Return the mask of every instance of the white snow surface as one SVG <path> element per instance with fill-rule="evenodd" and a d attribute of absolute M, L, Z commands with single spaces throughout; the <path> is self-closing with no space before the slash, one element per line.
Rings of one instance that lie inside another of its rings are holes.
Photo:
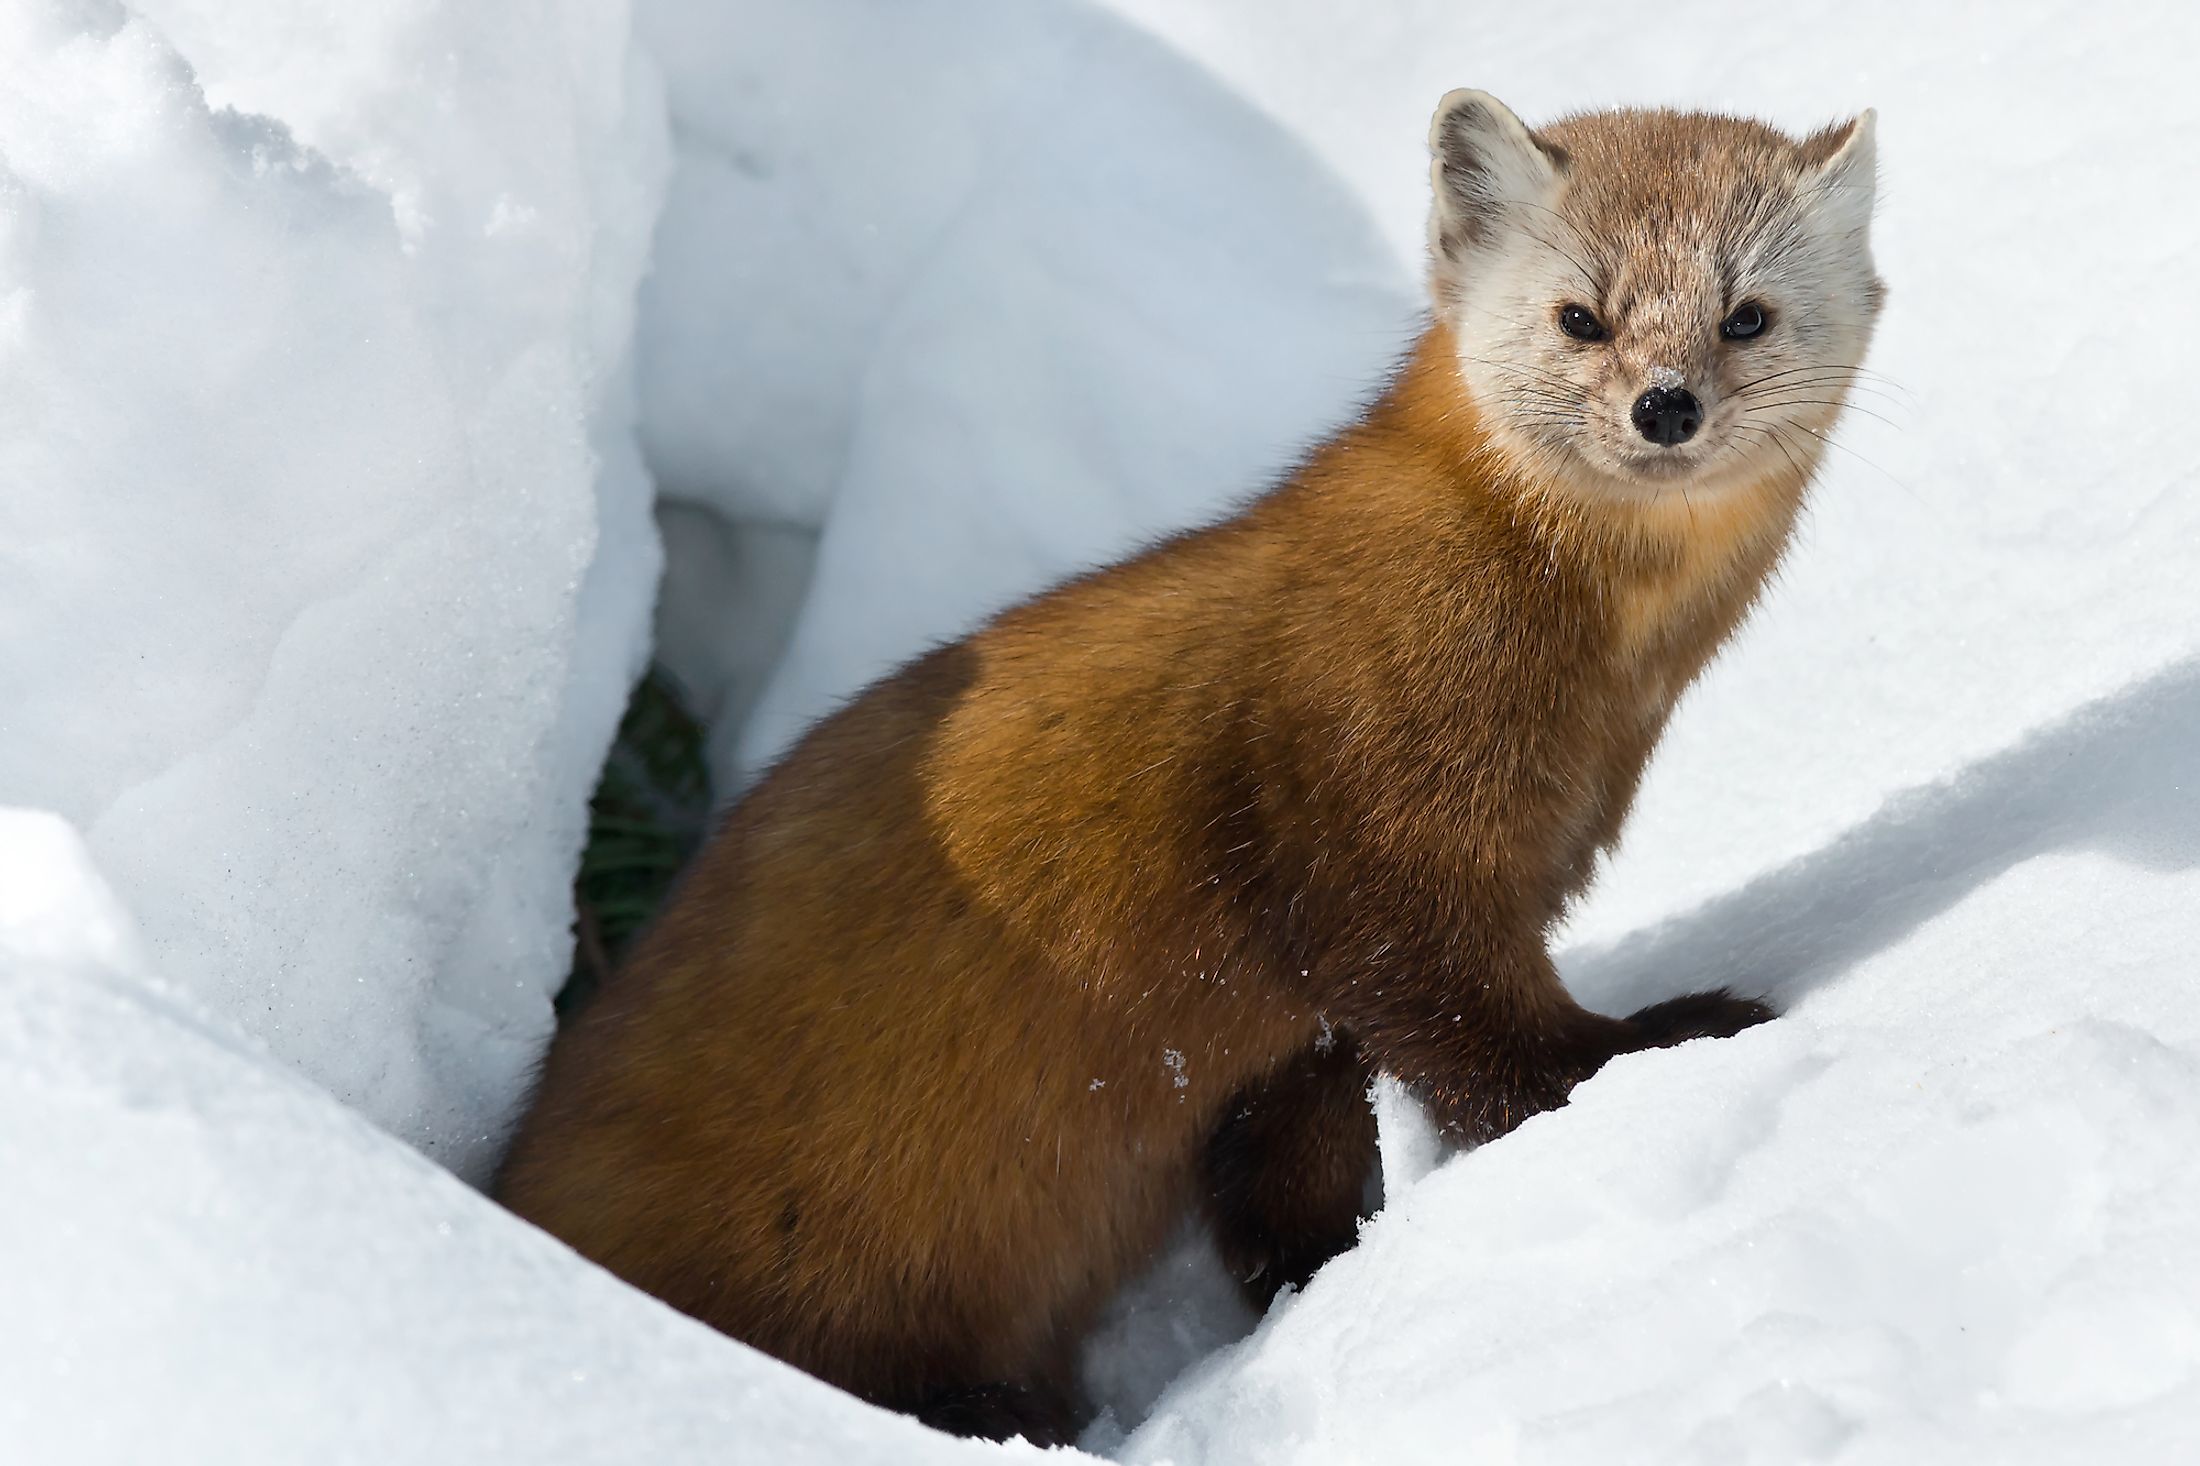
<path fill-rule="evenodd" d="M 279 1463 L 754 1461 L 795 1466 L 853 1461 L 948 1463 L 1001 1456 L 872 1408 L 680 1316 L 595 1269 L 278 1066 L 185 993 L 148 977 L 141 943 L 68 824 L 47 812 L 0 810 L 0 1175 L 0 1459 L 24 1463 L 270 1462 Z"/>
<path fill-rule="evenodd" d="M 2200 617 L 2200 475 L 2185 430 L 2200 210 L 2172 181 L 2200 143 L 2200 20 L 2182 6 L 2019 0 L 1984 17 L 1886 2 L 1465 7 L 1448 0 L 1113 0 L 1090 3 L 637 0 L 521 6 L 501 0 L 0 0 L 0 804 L 0 863 L 0 1460 L 951 1461 L 1037 1452 L 953 1442 L 871 1409 L 660 1308 L 501 1212 L 442 1167 L 479 1177 L 547 1033 L 586 789 L 646 640 L 657 562 L 640 447 L 673 507 L 663 648 L 712 705 L 728 790 L 873 673 L 1037 585 L 1227 507 L 1363 398 L 1396 348 L 1418 258 L 1426 111 L 1448 86 L 1486 86 L 1531 118 L 1620 101 L 1716 105 L 1799 128 L 1876 105 L 1884 169 L 1876 251 L 1893 295 L 1862 394 L 1782 583 L 1675 720 L 1621 852 L 1572 924 L 1561 963 L 1583 999 L 1612 1010 L 1716 982 L 1769 994 L 1786 1016 L 1733 1040 L 1626 1058 L 1499 1144 L 1445 1156 L 1395 1092 L 1380 1100 L 1389 1191 L 1359 1245 L 1253 1328 L 1192 1238 L 1116 1305 L 1086 1367 L 1109 1414 L 1086 1443 L 1135 1462 L 2172 1461 L 2200 1431 Z"/>
<path fill-rule="evenodd" d="M 587 792 L 644 649 L 657 554 L 631 431 L 625 353 L 666 151 L 659 93 L 616 7 L 593 3 L 302 5 L 285 0 L 154 0 L 140 7 L 9 0 L 0 11 L 0 575 L 0 678 L 10 694 L 0 751 L 0 800 L 53 809 L 83 829 L 164 973 L 349 1105 L 471 1175 L 487 1166 L 550 1028 L 550 997 L 565 968 L 571 875 Z"/>
<path fill-rule="evenodd" d="M 1410 341 L 1418 302 L 1409 277 L 1346 190 L 1289 135 L 1158 41 L 1086 3 L 973 0 L 924 7 L 788 0 L 641 0 L 641 32 L 666 65 L 678 149 L 638 349 L 644 447 L 668 497 L 722 518 L 727 548 L 690 516 L 684 525 L 717 574 L 684 576 L 677 547 L 664 617 L 673 669 L 720 716 L 713 762 L 727 794 L 785 749 L 812 720 L 903 660 L 1035 590 L 1221 512 L 1255 492 L 1354 409 Z M 819 535 L 805 578 L 771 577 L 790 536 Z"/>

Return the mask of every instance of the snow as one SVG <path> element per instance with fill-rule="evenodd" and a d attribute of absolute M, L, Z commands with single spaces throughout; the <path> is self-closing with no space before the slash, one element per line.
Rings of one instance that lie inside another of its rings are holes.
<path fill-rule="evenodd" d="M 2200 1140 L 2200 1023 L 2186 957 L 2200 937 L 2199 683 L 2188 669 L 2116 699 L 1942 787 L 1901 800 L 1849 838 L 1586 968 L 1581 988 L 1611 998 L 1684 964 L 1718 981 L 1735 965 L 1736 931 L 1759 934 L 1787 977 L 1770 986 L 1785 1018 L 1730 1042 L 1628 1057 L 1506 1142 L 1451 1161 L 1391 1201 L 1361 1240 L 1248 1341 L 1200 1366 L 1123 1453 L 1129 1461 L 1191 1463 L 1438 1459 L 1499 1460 L 2180 1460 L 2200 1419 L 2200 1276 L 2192 1262 L 2200 1183 L 2185 1159 Z"/>
<path fill-rule="evenodd" d="M 1428 0 L 1131 0 L 884 7 L 843 0 L 514 4 L 504 0 L 0 0 L 0 682 L 0 805 L 0 871 L 0 1456 L 20 1460 L 949 1461 L 1036 1454 L 931 1436 L 691 1324 L 576 1259 L 474 1193 L 547 1036 L 587 789 L 651 633 L 660 525 L 670 540 L 657 646 L 708 710 L 725 793 L 876 671 L 1042 583 L 1224 510 L 1356 405 L 1403 342 L 1419 262 L 1426 110 L 1451 85 L 1488 86 L 1528 118 L 1624 100 L 1717 105 L 1799 128 L 1876 105 L 1884 176 L 1875 247 L 1893 294 L 1861 396 L 1782 583 L 1675 720 L 1620 853 L 1570 926 L 1561 965 L 1582 998 L 1608 1010 L 1721 981 L 1770 994 L 1786 1016 L 1734 1040 L 1628 1057 L 1498 1145 L 1446 1155 L 1405 1096 L 1379 1088 L 1385 1203 L 1358 1246 L 1255 1324 L 1193 1234 L 1115 1304 L 1084 1365 L 1105 1416 L 1085 1445 L 1138 1462 L 2174 1460 L 2200 1431 L 2200 763 L 2199 491 L 2183 424 L 2200 212 L 2157 175 L 2200 143 L 2188 9 L 2017 0 L 1991 25 L 1884 1 L 1490 10 Z"/>
<path fill-rule="evenodd" d="M 1417 303 L 1408 268 L 1391 256 L 1342 188 L 1289 137 L 1165 48 L 1097 8 L 983 0 L 920 9 L 770 0 L 727 6 L 643 0 L 639 30 L 666 64 L 678 149 L 638 349 L 644 447 L 668 497 L 721 520 L 733 572 L 705 590 L 675 564 L 665 616 L 673 668 L 718 715 L 715 772 L 727 793 L 788 746 L 810 721 L 892 666 L 1033 590 L 1223 511 L 1259 488 L 1353 409 L 1410 340 Z M 760 538 L 807 532 L 820 535 L 806 581 L 768 585 Z"/>
<path fill-rule="evenodd" d="M 972 1447 L 864 1405 L 682 1317 L 592 1268 L 277 1065 L 185 993 L 148 977 L 140 941 L 68 824 L 46 812 L 0 811 L 0 1167 L 9 1183 L 0 1193 L 0 1456 L 20 1462 L 626 1462 L 635 1460 L 948 1463 L 1039 1454 Z"/>
<path fill-rule="evenodd" d="M 610 8 L 581 4 L 514 39 L 515 6 L 334 6 L 156 0 L 138 10 L 14 0 L 0 10 L 9 81 L 0 108 L 0 451 L 8 573 L 0 579 L 0 679 L 10 688 L 0 799 L 56 809 L 84 830 L 163 971 L 351 1106 L 472 1176 L 487 1165 L 549 1030 L 585 797 L 645 645 L 655 557 L 622 365 L 665 152 L 654 81 Z"/>

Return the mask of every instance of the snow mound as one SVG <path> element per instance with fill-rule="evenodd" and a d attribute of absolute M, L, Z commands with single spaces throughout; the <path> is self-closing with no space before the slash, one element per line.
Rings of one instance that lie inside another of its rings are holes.
<path fill-rule="evenodd" d="M 259 1054 L 188 995 L 150 979 L 135 933 L 72 830 L 52 814 L 0 810 L 0 1174 L 0 1318 L 0 1438 L 9 1461 L 295 1463 L 728 1461 L 945 1463 L 1039 1457 L 1037 1450 L 957 1442 L 865 1405 L 669 1310 L 593 1268 Z"/>
<path fill-rule="evenodd" d="M 2200 1007 L 2191 998 L 2200 933 L 2200 672 L 2188 668 L 1954 783 L 1896 803 L 1859 833 L 1652 938 L 1656 958 L 1686 956 L 1746 915 L 1799 959 L 1777 991 L 1787 1016 L 1740 1038 L 1618 1060 L 1560 1110 L 1394 1194 L 1361 1240 L 1246 1342 L 1195 1371 L 1127 1447 L 1123 1459 L 1185 1466 L 1343 1460 L 2053 1462 L 2182 1459 L 2200 1412 L 2200 1176 L 2185 1160 L 2200 1143 Z M 1862 918 L 1854 901 L 1862 873 L 1893 895 Z M 1922 851 L 1965 851 L 1949 868 L 1917 870 Z"/>
<path fill-rule="evenodd" d="M 644 444 L 667 495 L 725 520 L 732 544 L 717 555 L 687 517 L 699 562 L 688 575 L 676 550 L 667 597 L 675 669 L 715 716 L 719 784 L 729 794 L 820 714 L 896 664 L 1031 591 L 1223 510 L 1258 489 L 1359 403 L 1410 339 L 1417 294 L 1345 189 L 1284 132 L 1166 48 L 1096 6 L 985 0 L 912 8 L 813 0 L 643 0 L 639 31 L 665 64 L 680 145 L 637 342 Z M 787 539 L 820 532 L 813 579 L 785 576 Z M 800 619 L 776 671 L 764 676 L 799 604 Z"/>
<path fill-rule="evenodd" d="M 0 799 L 53 808 L 84 829 L 164 973 L 302 1073 L 396 1134 L 473 1175 L 485 1166 L 550 1027 L 549 998 L 566 967 L 569 884 L 588 790 L 644 648 L 656 557 L 629 416 L 625 347 L 664 156 L 662 104 L 616 6 L 416 3 L 355 7 L 171 0 L 126 7 L 8 0 L 0 16 L 0 409 L 1 679 L 10 691 Z"/>

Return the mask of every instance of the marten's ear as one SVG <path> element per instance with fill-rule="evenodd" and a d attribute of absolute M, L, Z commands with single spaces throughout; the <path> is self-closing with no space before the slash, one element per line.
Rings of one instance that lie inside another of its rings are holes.
<path fill-rule="evenodd" d="M 1820 217 L 1828 221 L 1838 234 L 1862 238 L 1867 237 L 1876 194 L 1876 111 L 1868 109 L 1848 121 L 1825 128 L 1797 144 L 1797 153 L 1805 171 L 1804 194 Z"/>
<path fill-rule="evenodd" d="M 1430 127 L 1431 171 L 1434 198 L 1430 227 L 1431 245 L 1440 261 L 1491 240 L 1508 205 L 1543 202 L 1568 163 L 1564 150 L 1535 137 L 1504 104 L 1485 92 L 1462 88 L 1448 93 L 1439 104 Z"/>

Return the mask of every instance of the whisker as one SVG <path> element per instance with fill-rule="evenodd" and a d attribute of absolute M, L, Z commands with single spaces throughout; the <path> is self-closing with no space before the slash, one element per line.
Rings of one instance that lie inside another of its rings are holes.
<path fill-rule="evenodd" d="M 1913 487 L 1873 460 L 1849 446 L 1828 435 L 1798 424 L 1788 423 L 1776 425 L 1778 431 L 1792 430 L 1804 432 L 1826 446 L 1839 449 L 1869 467 L 1906 492 L 1914 499 L 1922 500 Z"/>
<path fill-rule="evenodd" d="M 1779 451 L 1799 478 L 1807 478 L 1807 471 L 1784 440 L 1770 428 L 1762 425 L 1737 425 L 1736 431 L 1751 431 L 1760 435 L 1762 440 L 1768 443 Z"/>
<path fill-rule="evenodd" d="M 1883 400 L 1891 407 L 1907 410 L 1916 405 L 1914 400 L 1870 384 L 1856 384 L 1839 377 L 1801 377 L 1729 393 L 1735 400 L 1748 400 L 1768 395 L 1790 391 L 1835 388 L 1849 394 L 1866 395 Z"/>
<path fill-rule="evenodd" d="M 1845 378 L 1860 379 L 1876 389 L 1897 393 L 1915 400 L 1915 394 L 1898 381 L 1868 368 L 1831 363 L 1816 363 L 1789 368 L 1760 377 L 1733 389 L 1733 395 L 1740 395 L 1767 384 L 1811 374 L 1828 379 Z"/>
<path fill-rule="evenodd" d="M 1898 431 L 1903 430 L 1903 424 L 1869 406 L 1832 399 L 1796 397 L 1754 403 L 1749 410 L 1753 412 L 1786 407 L 1809 406 L 1821 406 L 1840 409 L 1870 417 Z"/>

